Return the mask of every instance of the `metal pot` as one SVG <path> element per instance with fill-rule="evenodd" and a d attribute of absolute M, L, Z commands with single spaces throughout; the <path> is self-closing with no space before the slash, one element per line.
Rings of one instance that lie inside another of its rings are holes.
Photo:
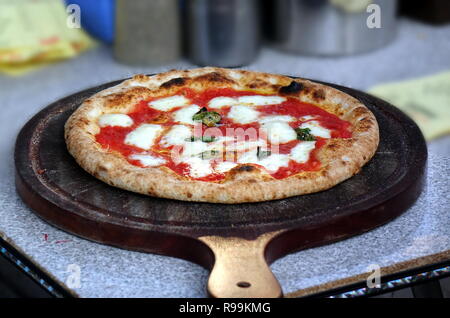
<path fill-rule="evenodd" d="M 116 36 L 114 46 L 114 54 L 117 60 L 126 64 L 137 65 L 156 66 L 174 62 L 181 56 L 181 41 L 180 22 L 179 5 L 178 0 L 135 0 L 131 1 L 127 0 L 116 0 Z"/>
<path fill-rule="evenodd" d="M 302 54 L 323 55 L 345 55 L 369 51 L 384 46 L 395 37 L 397 0 L 276 0 L 274 4 L 274 37 L 275 43 L 278 48 Z M 379 8 L 379 20 L 376 15 Z"/>
<path fill-rule="evenodd" d="M 259 0 L 186 0 L 186 32 L 187 38 L 186 43 L 189 58 L 195 63 L 201 65 L 211 65 L 223 67 L 235 67 L 244 65 L 253 61 L 259 51 L 260 45 L 260 19 Z"/>

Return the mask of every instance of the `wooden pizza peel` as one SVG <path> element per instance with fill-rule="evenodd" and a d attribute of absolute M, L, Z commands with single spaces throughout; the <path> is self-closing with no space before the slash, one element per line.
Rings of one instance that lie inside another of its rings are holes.
<path fill-rule="evenodd" d="M 128 249 L 177 257 L 197 263 L 211 270 L 207 286 L 208 293 L 214 297 L 281 297 L 283 293 L 278 282 L 267 265 L 288 253 L 337 241 L 368 231 L 397 217 L 414 203 L 423 188 L 426 170 L 427 150 L 423 136 L 415 123 L 395 107 L 381 100 L 356 90 L 325 83 L 353 96 L 362 102 L 376 115 L 380 128 L 380 145 L 375 155 L 360 173 L 333 188 L 318 193 L 269 202 L 237 204 L 233 205 L 187 202 L 149 197 L 112 187 L 91 176 L 80 167 L 66 150 L 63 131 L 65 121 L 84 100 L 100 90 L 119 84 L 120 80 L 80 92 L 53 103 L 34 116 L 23 128 L 18 136 L 15 149 L 16 187 L 21 198 L 38 215 L 50 224 L 78 236 L 97 242 Z"/>

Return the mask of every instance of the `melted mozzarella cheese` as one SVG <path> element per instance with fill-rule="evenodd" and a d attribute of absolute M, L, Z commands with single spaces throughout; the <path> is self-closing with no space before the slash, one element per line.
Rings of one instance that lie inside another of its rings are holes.
<path fill-rule="evenodd" d="M 260 160 L 258 159 L 256 150 L 252 150 L 254 151 L 249 151 L 244 153 L 239 157 L 238 162 L 242 164 L 246 164 L 251 163 L 260 165 L 267 169 L 269 172 L 274 173 L 281 167 L 288 167 L 290 159 L 288 155 L 282 154 L 273 154 Z"/>
<path fill-rule="evenodd" d="M 288 155 L 282 154 L 273 154 L 259 161 L 258 164 L 259 164 L 263 166 L 270 172 L 274 173 L 279 170 L 278 169 L 282 167 L 286 167 L 289 165 L 289 161 L 290 159 Z"/>
<path fill-rule="evenodd" d="M 166 162 L 167 161 L 162 158 L 157 157 L 147 154 L 134 154 L 129 157 L 131 160 L 135 160 L 139 161 L 142 165 L 146 167 L 150 167 L 159 166 L 166 163 Z"/>
<path fill-rule="evenodd" d="M 190 142 L 186 142 L 183 147 L 183 151 L 182 156 L 185 157 L 190 157 L 198 155 L 204 152 L 209 150 L 209 148 L 208 144 L 200 140 L 196 140 L 198 141 Z"/>
<path fill-rule="evenodd" d="M 181 95 L 177 95 L 173 96 L 159 99 L 148 103 L 148 106 L 158 110 L 164 111 L 168 111 L 176 107 L 180 107 L 183 106 L 188 105 L 190 101 L 185 97 Z"/>
<path fill-rule="evenodd" d="M 215 141 L 207 143 L 208 145 L 208 151 L 214 151 L 225 152 L 228 144 L 235 139 L 232 137 L 217 136 L 215 140 Z"/>
<path fill-rule="evenodd" d="M 308 161 L 310 156 L 310 152 L 315 148 L 316 141 L 303 141 L 305 142 L 301 142 L 292 149 L 290 155 L 291 159 L 292 159 L 298 163 L 304 163 Z"/>
<path fill-rule="evenodd" d="M 331 137 L 331 133 L 330 130 L 327 129 L 320 126 L 319 122 L 315 121 L 311 121 L 304 123 L 299 127 L 303 129 L 307 128 L 310 129 L 312 135 L 324 138 L 329 138 Z"/>
<path fill-rule="evenodd" d="M 273 116 L 265 116 L 258 120 L 259 123 L 264 124 L 270 122 L 291 122 L 295 120 L 295 118 L 291 116 L 287 115 L 275 115 Z"/>
<path fill-rule="evenodd" d="M 174 125 L 166 135 L 162 138 L 161 143 L 162 144 L 166 146 L 183 145 L 186 143 L 186 139 L 188 139 L 192 136 L 192 132 L 191 128 L 188 127 L 183 125 Z"/>
<path fill-rule="evenodd" d="M 259 140 L 251 140 L 253 141 L 245 140 L 237 140 L 233 142 L 230 142 L 226 144 L 226 150 L 229 151 L 235 151 L 242 152 L 252 150 L 257 148 L 258 147 L 264 147 L 268 146 L 266 141 L 262 139 L 257 139 Z"/>
<path fill-rule="evenodd" d="M 208 106 L 211 108 L 221 108 L 225 106 L 232 106 L 237 104 L 238 102 L 235 98 L 227 97 L 216 97 L 209 101 Z"/>
<path fill-rule="evenodd" d="M 127 134 L 125 140 L 125 144 L 132 145 L 144 149 L 150 149 L 158 135 L 162 131 L 162 127 L 160 125 L 148 124 L 144 124 Z"/>
<path fill-rule="evenodd" d="M 253 96 L 242 96 L 238 98 L 238 102 L 242 104 L 245 104 L 253 106 L 257 106 L 272 105 L 279 104 L 285 101 L 287 99 L 286 98 L 278 96 L 267 96 L 255 95 Z"/>
<path fill-rule="evenodd" d="M 195 123 L 192 118 L 200 109 L 201 108 L 197 105 L 192 105 L 190 106 L 179 110 L 174 113 L 174 121 L 187 124 L 194 125 Z"/>
<path fill-rule="evenodd" d="M 222 161 L 217 164 L 214 170 L 219 173 L 224 173 L 228 171 L 237 166 L 237 163 L 228 161 Z"/>
<path fill-rule="evenodd" d="M 98 119 L 98 123 L 100 127 L 113 126 L 127 127 L 132 126 L 134 122 L 133 122 L 132 118 L 127 115 L 123 114 L 104 114 Z"/>
<path fill-rule="evenodd" d="M 251 151 L 245 152 L 240 155 L 237 161 L 242 164 L 249 163 L 258 163 L 257 152 L 258 151 L 252 150 Z"/>
<path fill-rule="evenodd" d="M 253 122 L 258 118 L 259 114 L 259 112 L 249 107 L 240 105 L 237 105 L 232 107 L 228 114 L 228 118 L 229 118 L 236 123 L 243 124 L 247 124 Z"/>
<path fill-rule="evenodd" d="M 274 122 L 268 122 L 262 125 L 262 129 L 266 134 L 269 141 L 274 144 L 280 144 L 289 142 L 297 139 L 297 134 L 293 128 L 289 126 L 286 122 L 280 122 L 276 121 Z"/>
<path fill-rule="evenodd" d="M 195 178 L 200 178 L 205 177 L 215 172 L 213 170 L 209 160 L 204 160 L 198 157 L 189 157 L 187 158 L 183 158 L 182 161 L 183 162 L 189 165 L 189 175 Z"/>
<path fill-rule="evenodd" d="M 250 95 L 252 96 L 242 96 L 237 98 L 227 97 L 223 96 L 214 98 L 208 102 L 208 106 L 211 108 L 221 108 L 227 106 L 233 106 L 241 104 L 241 105 L 254 106 L 259 106 L 272 105 L 279 104 L 287 100 L 285 97 L 276 96 Z"/>

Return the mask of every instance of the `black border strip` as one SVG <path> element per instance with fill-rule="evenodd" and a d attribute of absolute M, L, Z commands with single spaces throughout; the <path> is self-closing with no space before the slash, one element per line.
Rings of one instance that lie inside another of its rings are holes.
<path fill-rule="evenodd" d="M 73 295 L 64 288 L 47 274 L 40 269 L 15 248 L 10 244 L 0 237 L 0 256 L 4 257 L 8 260 L 25 275 L 29 277 L 47 292 L 51 297 L 58 298 L 73 298 Z"/>

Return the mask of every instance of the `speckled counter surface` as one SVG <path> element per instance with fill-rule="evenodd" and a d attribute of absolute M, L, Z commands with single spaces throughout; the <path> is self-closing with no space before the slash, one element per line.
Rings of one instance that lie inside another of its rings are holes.
<path fill-rule="evenodd" d="M 127 77 L 136 73 L 154 73 L 173 68 L 188 68 L 193 66 L 185 62 L 158 68 L 132 68 L 115 63 L 107 48 L 101 47 L 74 60 L 57 64 L 20 78 L 11 78 L 0 76 L 0 105 L 2 112 L 0 119 L 0 235 L 64 285 L 70 274 L 68 266 L 75 263 L 81 270 L 81 286 L 71 290 L 83 297 L 206 297 L 205 287 L 208 272 L 200 266 L 178 259 L 123 250 L 90 242 L 53 228 L 33 214 L 21 201 L 15 192 L 13 176 L 13 150 L 15 138 L 23 124 L 39 110 L 53 101 L 80 90 L 106 82 Z M 410 266 L 450 257 L 450 137 L 445 137 L 429 143 L 429 161 L 427 187 L 414 206 L 397 219 L 368 233 L 329 245 L 294 253 L 276 261 L 271 267 L 286 294 L 344 279 L 366 272 L 369 265 L 376 264 L 390 272 L 394 265 L 407 262 Z M 436 28 L 401 20 L 398 39 L 387 47 L 371 53 L 352 57 L 328 58 L 300 57 L 265 48 L 260 56 L 248 69 L 313 78 L 364 90 L 375 84 L 426 75 L 450 69 L 450 26 Z M 415 261 L 421 257 L 422 263 Z"/>

